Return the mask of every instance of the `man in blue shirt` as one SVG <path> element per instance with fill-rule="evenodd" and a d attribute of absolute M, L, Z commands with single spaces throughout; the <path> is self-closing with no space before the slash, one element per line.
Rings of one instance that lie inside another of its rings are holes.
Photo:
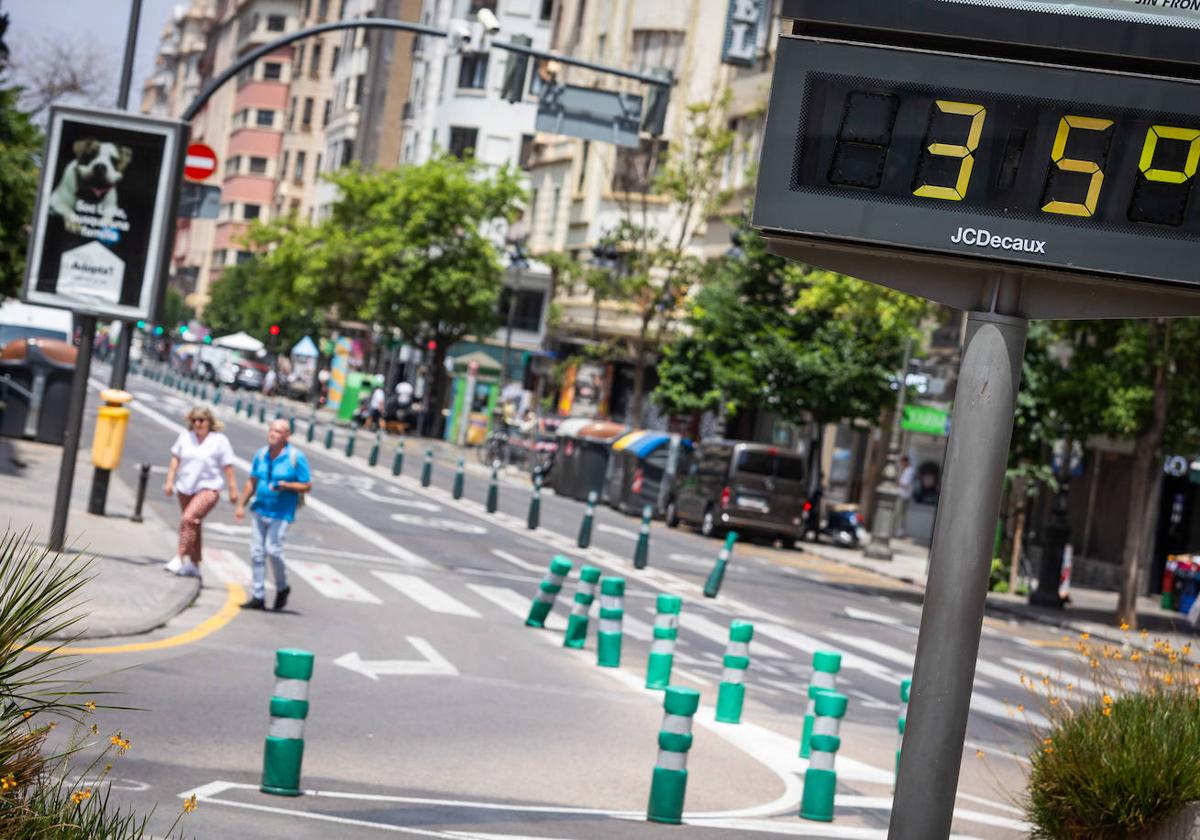
<path fill-rule="evenodd" d="M 281 611 L 286 605 L 290 592 L 283 557 L 283 546 L 287 530 L 293 521 L 303 493 L 307 493 L 312 488 L 310 468 L 305 455 L 288 443 L 290 429 L 287 420 L 276 419 L 268 426 L 268 444 L 256 453 L 235 513 L 237 521 L 244 520 L 246 504 L 253 496 L 251 532 L 251 556 L 253 571 L 253 596 L 241 606 L 248 609 L 264 609 L 266 558 L 270 558 L 276 585 L 276 597 L 272 609 Z"/>

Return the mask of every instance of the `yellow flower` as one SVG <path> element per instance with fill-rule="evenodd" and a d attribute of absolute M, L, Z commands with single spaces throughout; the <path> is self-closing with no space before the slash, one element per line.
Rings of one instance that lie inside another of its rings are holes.
<path fill-rule="evenodd" d="M 1049 697 L 1049 702 L 1051 706 L 1055 706 L 1060 702 L 1058 697 L 1054 696 Z"/>
<path fill-rule="evenodd" d="M 1091 669 L 1095 670 L 1099 667 L 1099 663 L 1097 659 L 1094 658 L 1090 660 L 1090 665 Z"/>
<path fill-rule="evenodd" d="M 23 719 L 28 719 L 32 717 L 33 713 L 32 711 L 24 711 L 23 714 Z"/>
<path fill-rule="evenodd" d="M 1149 634 L 1148 630 L 1144 629 L 1142 629 L 1139 634 L 1140 636 L 1143 640 L 1147 638 Z"/>
<path fill-rule="evenodd" d="M 1022 713 L 1024 712 L 1024 708 L 1023 704 L 1018 704 L 1016 708 L 1018 713 Z"/>
<path fill-rule="evenodd" d="M 1103 702 L 1105 706 L 1110 706 L 1114 703 L 1112 696 L 1107 693 L 1103 695 Z"/>
<path fill-rule="evenodd" d="M 1046 746 L 1043 750 L 1045 754 L 1050 754 L 1054 752 L 1054 747 L 1052 746 Z"/>
<path fill-rule="evenodd" d="M 1081 633 L 1080 634 L 1080 639 L 1086 641 L 1090 638 L 1090 634 L 1087 632 L 1083 632 Z"/>
<path fill-rule="evenodd" d="M 94 712 L 97 707 L 95 701 L 87 701 L 84 705 L 85 711 L 90 712 Z"/>
<path fill-rule="evenodd" d="M 1051 745 L 1053 742 L 1051 737 L 1046 737 L 1044 738 L 1043 739 L 1043 745 L 1046 746 Z"/>
<path fill-rule="evenodd" d="M 98 734 L 98 725 L 94 724 L 93 723 L 90 727 L 90 732 L 94 735 Z"/>
<path fill-rule="evenodd" d="M 1142 658 L 1142 653 L 1134 651 L 1136 652 L 1131 653 L 1130 657 L 1130 661 L 1135 662 L 1139 662 Z"/>
<path fill-rule="evenodd" d="M 197 795 L 194 794 L 184 802 L 183 809 L 184 813 L 192 813 L 197 807 Z"/>
<path fill-rule="evenodd" d="M 977 749 L 975 754 L 977 759 L 981 759 L 984 758 L 985 754 L 983 750 L 981 750 Z"/>
<path fill-rule="evenodd" d="M 0 791 L 6 792 L 17 787 L 17 783 L 14 774 L 10 773 L 1 779 L 0 780 Z"/>
<path fill-rule="evenodd" d="M 128 750 L 131 746 L 130 740 L 122 737 L 120 731 L 115 735 L 111 736 L 110 743 L 118 749 L 118 754 L 122 754 Z"/>
<path fill-rule="evenodd" d="M 1123 620 L 1120 624 L 1120 631 L 1127 631 L 1131 628 L 1128 622 Z"/>
<path fill-rule="evenodd" d="M 90 798 L 92 796 L 90 789 L 86 789 L 79 791 L 77 791 L 71 795 L 72 801 L 77 805 Z"/>
<path fill-rule="evenodd" d="M 1102 711 L 1103 715 L 1107 717 L 1111 716 L 1112 712 L 1112 707 L 1108 706 L 1105 706 Z"/>
<path fill-rule="evenodd" d="M 1191 647 L 1191 643 L 1187 643 L 1181 648 L 1182 655 L 1186 657 L 1186 656 L 1190 655 Z"/>
<path fill-rule="evenodd" d="M 1174 683 L 1174 678 L 1172 674 L 1168 672 L 1163 675 L 1162 680 L 1166 685 L 1170 685 Z"/>

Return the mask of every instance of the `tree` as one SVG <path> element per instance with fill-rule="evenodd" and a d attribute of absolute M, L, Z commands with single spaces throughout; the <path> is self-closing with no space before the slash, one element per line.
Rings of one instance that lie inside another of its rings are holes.
<path fill-rule="evenodd" d="M 176 288 L 168 287 L 164 297 L 162 311 L 162 322 L 169 330 L 182 325 L 185 325 L 195 317 L 195 311 L 187 305 L 183 294 Z"/>
<path fill-rule="evenodd" d="M 1148 552 L 1158 469 L 1164 450 L 1187 451 L 1200 447 L 1200 430 L 1195 419 L 1200 413 L 1200 361 L 1193 349 L 1200 340 L 1200 324 L 1194 319 L 1162 319 L 1061 322 L 1053 325 L 1058 351 L 1042 358 L 1036 373 L 1048 380 L 1049 399 L 1061 437 L 1080 441 L 1097 434 L 1117 439 L 1131 439 L 1134 445 L 1125 542 L 1122 549 L 1121 586 L 1116 619 L 1135 627 L 1139 571 Z"/>
<path fill-rule="evenodd" d="M 362 319 L 388 329 L 398 328 L 409 340 L 433 341 L 431 402 L 439 422 L 448 347 L 467 336 L 490 333 L 499 323 L 497 308 L 503 273 L 499 252 L 484 231 L 494 220 L 514 218 L 524 197 L 517 174 L 510 166 L 491 170 L 475 160 L 444 155 L 417 166 L 378 171 L 350 168 L 327 177 L 340 191 L 328 220 L 312 227 L 287 221 L 254 229 L 250 237 L 257 246 L 268 248 L 259 260 L 268 275 L 288 284 L 294 299 L 311 301 L 316 307 L 331 308 L 340 317 Z"/>
<path fill-rule="evenodd" d="M 42 145 L 40 133 L 27 114 L 18 107 L 18 89 L 0 86 L 0 299 L 17 294 L 24 278 L 29 226 L 32 219 L 38 181 L 39 160 Z"/>
<path fill-rule="evenodd" d="M 655 398 L 667 411 L 738 410 L 750 407 L 766 408 L 796 426 L 810 420 L 819 432 L 825 424 L 854 419 L 875 421 L 894 401 L 893 381 L 908 339 L 916 336 L 929 305 L 924 301 L 871 283 L 790 262 L 769 253 L 761 236 L 747 228 L 741 235 L 741 253 L 715 261 L 707 281 L 689 307 L 682 336 L 664 349 Z"/>
<path fill-rule="evenodd" d="M 218 334 L 244 331 L 266 342 L 270 339 L 268 328 L 273 324 L 280 326 L 279 347 L 291 347 L 305 335 L 320 336 L 325 332 L 323 315 L 312 299 L 298 295 L 286 274 L 278 270 L 269 270 L 264 260 L 257 258 L 227 268 L 209 290 L 210 296 L 203 313 L 204 324 Z"/>
<path fill-rule="evenodd" d="M 53 35 L 13 43 L 12 69 L 21 87 L 20 100 L 22 108 L 40 123 L 51 105 L 65 102 L 93 106 L 110 106 L 115 97 L 115 88 L 110 70 L 111 60 L 105 49 L 88 36 L 57 33 Z"/>

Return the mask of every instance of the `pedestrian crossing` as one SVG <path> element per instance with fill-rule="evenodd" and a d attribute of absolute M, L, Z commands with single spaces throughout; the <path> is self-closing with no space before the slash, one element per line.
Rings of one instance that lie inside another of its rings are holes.
<path fill-rule="evenodd" d="M 806 633 L 778 622 L 755 621 L 750 684 L 760 686 L 759 696 L 794 704 L 806 696 L 811 656 L 816 650 L 837 650 L 843 654 L 840 681 L 865 709 L 891 709 L 901 680 L 911 675 L 916 634 L 890 635 L 889 641 L 913 640 L 908 649 L 880 641 L 871 630 L 909 624 L 903 618 L 848 608 L 841 614 L 859 621 L 860 625 L 837 623 L 828 630 Z M 306 585 L 315 596 L 367 608 L 403 606 L 406 616 L 428 615 L 486 625 L 487 621 L 524 622 L 537 584 L 511 581 L 511 575 L 497 574 L 484 584 L 478 577 L 448 573 L 429 576 L 351 565 L 348 571 L 325 562 L 288 558 L 286 564 L 294 584 Z M 730 617 L 720 604 L 689 602 L 681 614 L 677 656 L 677 676 L 698 686 L 708 687 L 720 680 Z M 1020 675 L 1056 671 L 1060 662 L 1048 652 L 1046 663 L 1008 656 L 990 662 L 981 657 L 971 709 L 994 720 L 1015 721 L 1014 707 L 1024 698 Z M 205 549 L 205 574 L 249 588 L 251 577 L 250 563 L 229 549 Z M 647 644 L 653 639 L 652 606 L 628 603 L 622 626 L 626 639 Z M 550 632 L 563 632 L 571 598 L 565 588 L 545 625 Z M 497 556 L 517 567 L 522 558 L 496 551 Z M 294 592 L 292 603 L 301 606 L 307 601 L 305 591 Z M 1035 713 L 1025 711 L 1020 722 L 1042 723 Z"/>

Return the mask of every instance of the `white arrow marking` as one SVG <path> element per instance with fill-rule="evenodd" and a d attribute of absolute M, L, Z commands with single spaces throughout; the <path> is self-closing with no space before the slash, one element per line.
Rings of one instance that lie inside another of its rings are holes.
<path fill-rule="evenodd" d="M 369 661 L 361 659 L 357 652 L 353 651 L 336 659 L 333 664 L 363 675 L 377 681 L 380 675 L 388 676 L 399 675 L 407 676 L 416 675 L 458 675 L 458 671 L 452 664 L 438 653 L 426 640 L 412 636 L 406 636 L 407 640 L 422 655 L 423 659 L 413 660 L 391 660 Z"/>

